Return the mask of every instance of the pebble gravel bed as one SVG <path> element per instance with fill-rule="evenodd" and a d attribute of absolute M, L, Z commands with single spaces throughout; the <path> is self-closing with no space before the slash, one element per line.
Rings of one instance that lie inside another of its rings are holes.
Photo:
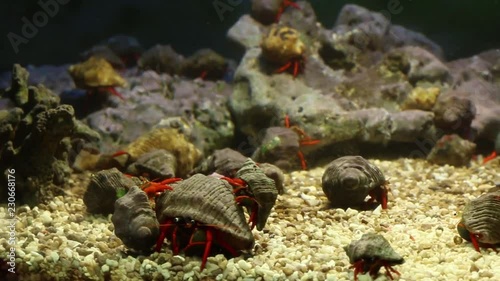
<path fill-rule="evenodd" d="M 383 235 L 407 262 L 394 268 L 401 273 L 397 280 L 497 280 L 500 276 L 500 254 L 491 249 L 483 249 L 479 254 L 469 243 L 458 236 L 456 225 L 460 218 L 460 212 L 467 201 L 482 194 L 500 183 L 500 158 L 485 165 L 474 163 L 468 168 L 429 165 L 425 160 L 403 159 L 384 161 L 372 159 L 390 181 L 389 208 L 385 210 L 361 211 L 329 208 L 321 187 L 323 168 L 294 172 L 286 175 L 286 194 L 280 196 L 263 232 L 253 230 L 256 241 L 253 256 L 227 259 L 222 255 L 209 257 L 206 268 L 200 273 L 200 257 L 174 256 L 166 244 L 162 252 L 144 256 L 130 254 L 113 232 L 111 217 L 87 215 L 81 195 L 77 192 L 55 198 L 50 203 L 32 208 L 25 206 L 17 206 L 17 218 L 16 273 L 19 280 L 267 280 L 353 280 L 353 271 L 342 247 L 359 238 L 365 233 L 376 232 Z M 4 258 L 10 246 L 7 241 L 9 234 L 0 230 L 0 258 Z M 84 187 L 89 174 L 82 174 L 72 180 L 75 189 Z M 0 217 L 7 217 L 7 210 L 3 205 L 0 209 Z M 376 280 L 388 280 L 382 269 Z M 360 275 L 357 280 L 372 280 L 370 276 Z"/>

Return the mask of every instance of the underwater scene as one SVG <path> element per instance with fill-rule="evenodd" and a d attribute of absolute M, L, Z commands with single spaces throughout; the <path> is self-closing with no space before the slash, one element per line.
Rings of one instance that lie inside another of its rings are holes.
<path fill-rule="evenodd" d="M 23 0 L 1 2 L 0 71 L 0 281 L 33 280 L 197 280 L 264 281 L 405 280 L 409 281 L 500 280 L 500 5 L 500 1 L 324 0 L 196 0 L 176 1 L 144 0 Z"/>

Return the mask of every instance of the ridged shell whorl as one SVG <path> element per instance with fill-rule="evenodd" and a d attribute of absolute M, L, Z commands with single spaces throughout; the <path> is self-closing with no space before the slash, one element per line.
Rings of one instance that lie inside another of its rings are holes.
<path fill-rule="evenodd" d="M 156 207 L 158 220 L 162 223 L 169 219 L 178 217 L 193 219 L 202 224 L 208 224 L 228 235 L 232 241 L 230 244 L 237 250 L 242 250 L 251 248 L 254 243 L 254 238 L 247 223 L 242 209 L 237 204 L 230 184 L 215 177 L 207 176 L 200 174 L 195 174 L 189 178 L 172 185 L 173 190 L 162 193 L 156 203 Z"/>
<path fill-rule="evenodd" d="M 463 210 L 461 222 L 470 233 L 478 234 L 477 236 L 479 243 L 492 244 L 500 244 L 500 191 L 495 191 L 484 194 L 477 198 L 470 201 Z M 465 235 L 464 239 L 469 240 L 471 238 Z"/>
<path fill-rule="evenodd" d="M 322 187 L 325 194 L 333 206 L 343 208 L 358 206 L 363 203 L 369 192 L 375 188 L 379 188 L 386 183 L 385 178 L 381 171 L 374 165 L 369 162 L 361 156 L 346 156 L 335 159 L 327 166 L 322 179 Z"/>
<path fill-rule="evenodd" d="M 256 201 L 258 202 L 259 206 L 257 214 L 257 222 L 256 226 L 258 230 L 262 230 L 265 225 L 278 196 L 278 192 L 274 180 L 268 177 L 264 172 L 252 159 L 248 158 L 243 165 L 240 170 L 236 173 L 236 177 L 241 179 L 246 182 Z"/>
<path fill-rule="evenodd" d="M 362 259 L 369 260 L 374 260 L 379 259 L 388 262 L 390 265 L 401 264 L 405 261 L 400 255 L 395 252 L 389 243 L 382 235 L 374 233 L 367 233 L 362 236 L 361 239 L 353 241 L 347 246 L 343 247 L 352 264 Z"/>
<path fill-rule="evenodd" d="M 138 250 L 147 251 L 154 245 L 159 235 L 159 225 L 154 212 L 151 207 L 147 195 L 143 191 L 136 186 L 134 186 L 122 197 L 115 202 L 115 211 L 112 217 L 112 221 L 114 225 L 116 236 L 120 238 L 127 247 Z"/>

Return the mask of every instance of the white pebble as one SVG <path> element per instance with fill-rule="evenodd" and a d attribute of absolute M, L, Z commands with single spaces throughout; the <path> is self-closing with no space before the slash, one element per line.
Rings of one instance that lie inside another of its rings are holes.
<path fill-rule="evenodd" d="M 40 218 L 43 224 L 46 225 L 51 223 L 53 219 L 52 220 L 51 213 L 48 211 L 44 211 L 40 216 Z"/>
<path fill-rule="evenodd" d="M 250 270 L 252 266 L 251 265 L 251 264 L 244 260 L 240 260 L 239 262 L 238 260 L 238 266 L 245 271 L 246 271 Z"/>
<path fill-rule="evenodd" d="M 103 264 L 105 265 L 102 265 L 101 269 L 103 273 L 109 272 L 110 269 L 108 265 L 107 264 Z"/>
<path fill-rule="evenodd" d="M 50 255 L 51 258 L 53 262 L 57 262 L 59 259 L 59 254 L 57 252 L 53 251 L 52 251 Z"/>

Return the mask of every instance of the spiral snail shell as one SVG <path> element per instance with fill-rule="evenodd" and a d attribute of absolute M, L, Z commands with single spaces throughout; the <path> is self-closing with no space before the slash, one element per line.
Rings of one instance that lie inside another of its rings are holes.
<path fill-rule="evenodd" d="M 343 208 L 354 207 L 358 207 L 364 203 L 365 198 L 369 195 L 377 201 L 382 204 L 382 208 L 386 209 L 387 191 L 385 185 L 387 182 L 379 168 L 369 162 L 361 156 L 346 156 L 335 159 L 327 166 L 322 178 L 322 187 L 325 194 L 333 207 Z"/>
<path fill-rule="evenodd" d="M 264 172 L 252 159 L 248 158 L 237 172 L 236 177 L 241 179 L 246 182 L 250 191 L 259 205 L 257 213 L 257 222 L 256 226 L 258 230 L 262 230 L 265 225 L 278 196 L 278 192 L 274 180 L 268 177 Z"/>
<path fill-rule="evenodd" d="M 463 211 L 461 220 L 457 226 L 457 230 L 462 238 L 472 242 L 476 250 L 480 251 L 479 246 L 481 244 L 492 247 L 496 244 L 500 244 L 500 189 L 499 191 L 491 192 L 484 194 L 477 198 L 470 201 L 465 207 Z"/>

